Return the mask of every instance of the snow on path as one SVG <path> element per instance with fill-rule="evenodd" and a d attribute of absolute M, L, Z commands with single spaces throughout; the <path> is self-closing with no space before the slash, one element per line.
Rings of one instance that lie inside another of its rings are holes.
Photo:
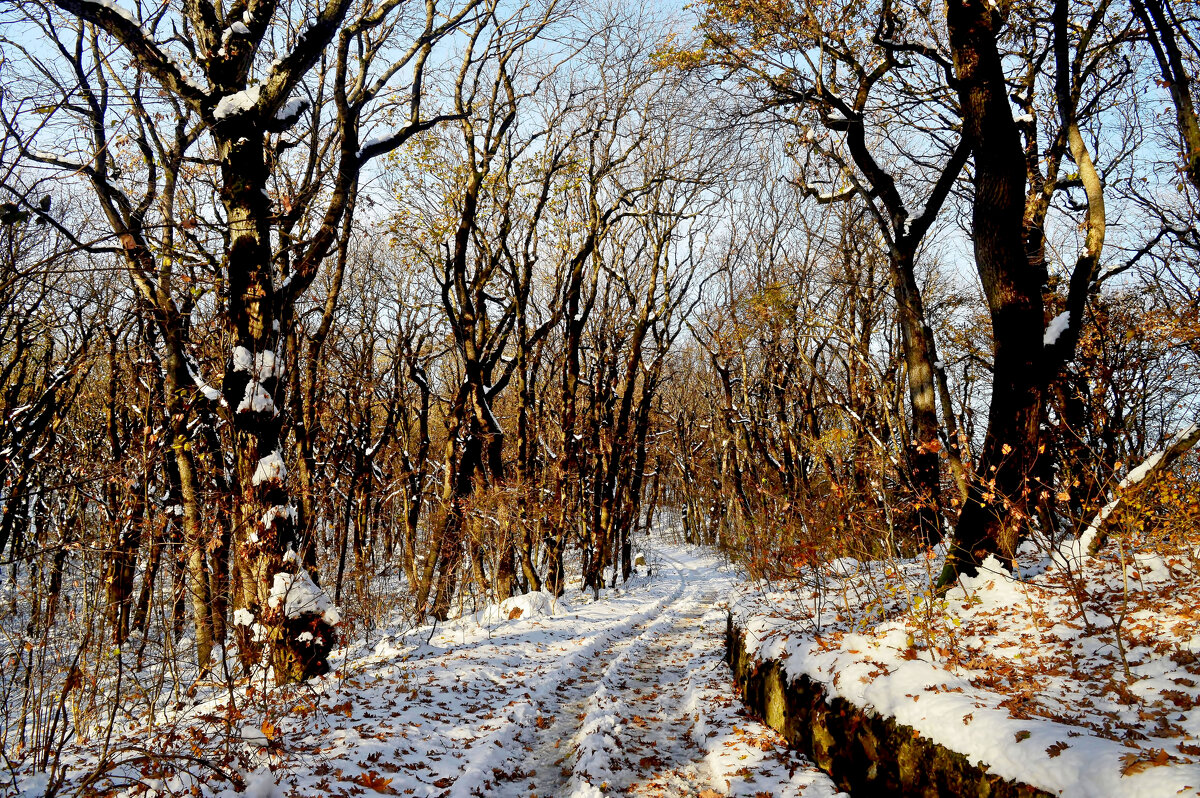
<path fill-rule="evenodd" d="M 599 602 L 574 592 L 552 603 L 543 595 L 513 599 L 502 609 L 448 624 L 430 638 L 428 628 L 396 640 L 386 640 L 342 666 L 343 678 L 320 683 L 319 710 L 282 722 L 279 741 L 262 750 L 260 768 L 246 776 L 254 796 L 391 794 L 456 798 L 476 795 L 591 798 L 606 795 L 671 796 L 837 796 L 831 781 L 761 723 L 741 713 L 724 657 L 725 610 L 721 604 L 736 582 L 707 551 L 688 547 L 664 546 L 657 551 L 662 565 L 653 577 L 638 577 L 623 589 L 605 591 Z M 506 618 L 512 608 L 522 609 L 519 618 Z"/>

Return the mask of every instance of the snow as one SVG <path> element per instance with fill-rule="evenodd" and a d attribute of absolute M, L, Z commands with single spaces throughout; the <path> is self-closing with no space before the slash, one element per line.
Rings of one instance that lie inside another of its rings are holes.
<path fill-rule="evenodd" d="M 1018 124 L 1026 123 L 1030 124 L 1034 123 L 1035 119 L 1034 115 L 1030 113 L 1026 113 L 1018 116 L 1014 118 L 1014 122 Z"/>
<path fill-rule="evenodd" d="M 858 560 L 852 557 L 843 557 L 831 561 L 828 565 L 829 569 L 835 574 L 839 576 L 849 576 L 858 572 L 860 564 Z"/>
<path fill-rule="evenodd" d="M 296 574 L 281 572 L 275 574 L 267 605 L 274 609 L 282 608 L 285 617 L 292 619 L 308 614 L 319 614 L 329 625 L 335 625 L 340 622 L 340 614 L 327 594 L 316 585 L 307 571 L 301 568 Z"/>
<path fill-rule="evenodd" d="M 292 99 L 285 104 L 275 115 L 275 119 L 279 121 L 284 121 L 292 119 L 298 116 L 304 109 L 307 105 L 306 101 L 299 99 Z"/>
<path fill-rule="evenodd" d="M 255 367 L 258 373 L 258 380 L 264 380 L 282 375 L 282 360 L 278 359 L 272 350 L 265 350 L 255 355 Z"/>
<path fill-rule="evenodd" d="M 251 371 L 254 360 L 253 355 L 249 349 L 239 345 L 234 347 L 232 351 L 233 371 Z"/>
<path fill-rule="evenodd" d="M 145 30 L 131 11 L 116 3 L 111 0 L 83 0 L 84 5 L 90 4 L 102 7 L 114 12 L 128 22 L 138 27 L 146 38 L 150 38 L 149 33 Z"/>
<path fill-rule="evenodd" d="M 232 366 L 234 372 L 248 372 L 252 375 L 244 390 L 243 397 L 236 408 L 236 412 L 253 412 L 277 415 L 278 411 L 270 394 L 263 385 L 267 380 L 280 377 L 283 370 L 283 361 L 271 350 L 254 353 L 242 346 L 235 346 L 232 352 Z"/>
<path fill-rule="evenodd" d="M 189 87 L 202 94 L 207 94 L 207 90 L 190 74 L 189 68 L 172 53 L 167 50 L 164 54 L 183 80 Z"/>
<path fill-rule="evenodd" d="M 249 626 L 254 623 L 254 614 L 245 608 L 241 608 L 234 611 L 233 616 L 233 621 L 236 626 Z"/>
<path fill-rule="evenodd" d="M 856 706 L 895 719 L 925 737 L 985 765 L 989 772 L 1071 798 L 1196 796 L 1200 781 L 1200 658 L 1200 638 L 1194 634 L 1193 608 L 1200 605 L 1200 585 L 1187 575 L 1186 557 L 1153 551 L 1128 539 L 1125 568 L 1115 553 L 1081 562 L 1076 540 L 1059 547 L 1037 542 L 1022 547 L 1020 576 L 1010 575 L 993 557 L 984 563 L 977 577 L 965 577 L 941 599 L 930 588 L 941 566 L 940 554 L 908 560 L 864 562 L 850 574 L 842 561 L 815 569 L 788 590 L 749 585 L 733 602 L 734 622 L 747 633 L 747 645 L 756 659 L 780 661 L 789 678 L 805 675 Z M 1123 662 L 1116 634 L 1126 648 Z"/>
<path fill-rule="evenodd" d="M 174 746 L 191 758 L 195 741 L 234 749 L 242 786 L 209 775 L 171 784 L 171 793 L 208 796 L 372 794 L 468 796 L 722 795 L 821 798 L 838 794 L 834 783 L 744 710 L 732 687 L 723 644 L 727 599 L 757 656 L 782 660 L 788 675 L 808 674 L 836 695 L 888 716 L 1004 775 L 1065 796 L 1194 796 L 1200 781 L 1194 750 L 1200 731 L 1200 640 L 1195 633 L 1194 608 L 1200 605 L 1200 585 L 1180 577 L 1181 559 L 1129 544 L 1124 572 L 1113 554 L 1089 560 L 1079 608 L 1061 549 L 1031 542 L 1022 547 L 1020 580 L 990 562 L 941 599 L 928 592 L 942 555 L 884 561 L 845 557 L 809 571 L 794 585 L 747 584 L 708 551 L 637 536 L 635 555 L 655 571 L 639 568 L 631 581 L 594 599 L 575 582 L 562 597 L 536 592 L 489 607 L 464 607 L 458 619 L 412 629 L 398 620 L 331 654 L 332 673 L 297 687 L 273 689 L 241 703 L 231 724 L 225 685 L 165 722 L 119 723 L 112 751 Z M 273 574 L 269 605 L 290 618 L 337 610 L 304 570 Z M 94 771 L 99 749 L 72 740 L 63 757 L 68 787 Z M 139 785 L 138 762 L 112 759 L 112 778 Z M 242 609 L 232 618 L 262 640 L 269 632 Z M 1118 627 L 1123 630 L 1130 676 L 1124 674 L 1113 642 Z M 16 775 L 18 794 L 42 794 L 25 774 Z"/>
<path fill-rule="evenodd" d="M 773 732 L 743 712 L 724 659 L 725 610 L 720 601 L 737 583 L 736 575 L 705 550 L 666 544 L 638 552 L 656 568 L 651 578 L 642 570 L 622 588 L 604 590 L 596 601 L 575 582 L 562 597 L 523 596 L 489 613 L 486 607 L 433 627 L 386 626 L 331 656 L 333 674 L 237 704 L 240 716 L 231 729 L 244 788 L 208 774 L 178 786 L 172 794 L 187 794 L 192 786 L 207 798 L 241 798 L 248 795 L 306 795 L 371 794 L 565 798 L 569 795 L 643 795 L 828 798 L 839 794 L 832 782 Z M 142 723 L 120 727 L 113 746 L 162 747 L 167 738 L 187 757 L 194 757 L 192 728 L 212 739 L 204 754 L 226 744 L 229 693 L 219 686 L 210 699 L 152 733 Z M 295 593 L 321 605 L 304 576 L 281 574 L 274 594 L 281 608 L 289 606 Z M 114 777 L 136 785 L 141 782 L 136 762 L 112 765 Z M 73 779 L 91 771 L 81 763 Z"/>
<path fill-rule="evenodd" d="M 1130 471 L 1120 482 L 1113 498 L 1096 515 L 1080 538 L 1077 547 L 1076 562 L 1083 551 L 1086 551 L 1099 532 L 1100 528 L 1120 503 L 1123 493 L 1140 483 L 1157 467 L 1173 444 L 1186 439 L 1196 433 L 1198 424 L 1193 423 L 1171 437 L 1161 450 L 1155 452 Z"/>
<path fill-rule="evenodd" d="M 1044 346 L 1048 347 L 1055 345 L 1063 332 L 1065 332 L 1069 324 L 1069 312 L 1064 311 L 1053 318 L 1047 328 L 1044 335 Z"/>
<path fill-rule="evenodd" d="M 294 524 L 297 515 L 295 507 L 290 505 L 275 505 L 269 508 L 264 514 L 261 520 L 263 528 L 270 528 L 277 519 L 284 518 L 291 520 Z"/>
<path fill-rule="evenodd" d="M 239 345 L 234 347 L 232 351 L 232 358 L 233 372 L 251 372 L 257 380 L 261 381 L 280 376 L 283 371 L 283 364 L 282 359 L 277 357 L 273 351 L 269 349 L 254 353 L 245 347 Z"/>
<path fill-rule="evenodd" d="M 364 143 L 362 145 L 356 154 L 356 158 L 362 158 L 363 154 L 366 150 L 387 140 L 388 136 L 375 136 L 370 138 Z"/>
<path fill-rule="evenodd" d="M 286 478 L 287 472 L 286 467 L 278 450 L 276 449 L 258 461 L 252 479 L 252 485 L 257 486 L 268 481 L 276 480 L 281 482 Z"/>
<path fill-rule="evenodd" d="M 275 775 L 268 770 L 263 770 L 244 776 L 246 790 L 242 794 L 243 798 L 280 798 L 284 793 L 277 787 Z"/>
<path fill-rule="evenodd" d="M 52 774 L 47 772 L 28 774 L 27 776 L 18 778 L 16 785 L 16 795 L 20 798 L 42 798 L 48 791 Z"/>
<path fill-rule="evenodd" d="M 192 371 L 191 375 L 196 386 L 203 396 L 209 401 L 219 403 L 223 401 L 223 397 L 219 391 L 208 384 L 201 378 Z"/>
<path fill-rule="evenodd" d="M 269 738 L 265 735 L 261 729 L 251 724 L 245 724 L 241 730 L 241 738 L 247 742 L 254 745 L 265 746 L 269 744 Z"/>
<path fill-rule="evenodd" d="M 558 599 L 551 593 L 542 591 L 529 593 L 509 598 L 498 605 L 491 605 L 477 614 L 477 621 L 482 624 L 494 624 L 512 618 L 550 617 L 555 615 Z"/>
<path fill-rule="evenodd" d="M 259 382 L 252 380 L 247 386 L 243 398 L 236 408 L 237 413 L 247 411 L 252 412 L 278 414 L 271 396 Z"/>
<path fill-rule="evenodd" d="M 214 119 L 221 120 L 252 110 L 258 102 L 260 94 L 260 87 L 256 85 L 233 94 L 221 98 L 213 112 Z"/>
<path fill-rule="evenodd" d="M 227 53 L 226 48 L 230 38 L 234 35 L 248 36 L 250 32 L 246 24 L 242 21 L 236 21 L 227 28 L 223 30 L 220 38 L 221 42 L 221 46 L 218 52 L 223 58 Z"/>

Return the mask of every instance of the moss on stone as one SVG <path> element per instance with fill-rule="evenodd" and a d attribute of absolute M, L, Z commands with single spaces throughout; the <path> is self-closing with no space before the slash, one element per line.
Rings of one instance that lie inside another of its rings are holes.
<path fill-rule="evenodd" d="M 1022 783 L 1001 779 L 962 755 L 919 736 L 915 730 L 892 719 L 863 711 L 841 698 L 828 698 L 821 685 L 804 676 L 789 683 L 781 665 L 776 661 L 755 662 L 747 652 L 741 631 L 735 628 L 730 617 L 727 633 L 727 651 L 737 688 L 747 706 L 832 777 L 836 784 L 859 798 L 877 795 L 921 796 L 935 798 L 1051 798 L 1051 794 Z"/>

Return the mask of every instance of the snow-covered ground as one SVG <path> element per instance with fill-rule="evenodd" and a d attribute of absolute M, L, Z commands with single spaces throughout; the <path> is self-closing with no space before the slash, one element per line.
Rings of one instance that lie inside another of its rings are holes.
<path fill-rule="evenodd" d="M 747 644 L 757 659 L 781 661 L 790 678 L 803 673 L 857 706 L 886 715 L 999 774 L 1061 795 L 1085 798 L 1200 796 L 1200 551 L 1191 543 L 1173 546 L 1135 538 L 1088 558 L 1083 543 L 1023 548 L 1021 573 L 1016 579 L 991 559 L 976 578 L 965 578 L 941 599 L 929 589 L 942 564 L 936 554 L 913 560 L 862 563 L 848 558 L 813 569 L 805 584 L 780 587 L 746 586 L 733 602 L 735 623 L 747 632 Z"/>
<path fill-rule="evenodd" d="M 604 591 L 598 601 L 572 590 L 561 599 L 534 593 L 444 625 L 380 639 L 344 651 L 337 674 L 282 693 L 238 681 L 222 696 L 184 710 L 170 726 L 117 728 L 111 747 L 112 764 L 93 786 L 111 794 L 183 795 L 195 785 L 202 795 L 255 798 L 322 795 L 507 796 L 582 797 L 623 794 L 654 796 L 833 796 L 838 792 L 829 779 L 786 745 L 776 734 L 742 712 L 724 660 L 725 602 L 737 579 L 708 552 L 658 543 L 648 556 L 653 575 L 643 573 L 622 588 Z M 99 757 L 94 745 L 66 751 L 63 760 L 76 769 L 67 781 L 67 792 Z M 25 795 L 42 795 L 44 779 L 33 777 L 20 782 Z"/>

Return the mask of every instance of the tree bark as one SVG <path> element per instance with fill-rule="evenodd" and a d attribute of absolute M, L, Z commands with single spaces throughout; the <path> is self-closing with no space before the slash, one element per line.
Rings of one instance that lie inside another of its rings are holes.
<path fill-rule="evenodd" d="M 1036 460 L 1042 395 L 1044 314 L 1040 280 L 1028 264 L 1022 236 L 1025 201 L 1025 158 L 1010 108 L 997 38 L 1001 19 L 999 13 L 982 0 L 950 0 L 947 13 L 948 30 L 964 123 L 964 136 L 971 148 L 975 166 L 972 223 L 976 263 L 990 310 L 994 340 L 993 386 L 987 432 L 976 477 L 958 523 L 939 585 L 948 585 L 959 574 L 973 574 L 987 556 L 994 554 L 1011 563 L 1019 536 L 1026 523 L 1029 479 Z"/>
<path fill-rule="evenodd" d="M 281 419 L 278 410 L 284 399 L 283 353 L 275 350 L 284 341 L 278 324 L 282 302 L 273 285 L 270 239 L 270 209 L 263 131 L 234 119 L 215 132 L 222 169 L 221 197 L 229 230 L 228 268 L 229 288 L 227 319 L 234 348 L 226 363 L 223 394 L 234 415 L 235 464 L 239 497 L 236 508 L 237 547 L 242 569 L 240 607 L 250 611 L 265 634 L 277 683 L 300 681 L 328 671 L 327 657 L 336 640 L 336 632 L 324 613 L 290 608 L 287 595 L 280 595 L 275 586 L 300 571 L 295 509 L 290 500 L 280 440 Z M 256 637 L 249 626 L 239 625 L 242 658 L 248 665 L 259 661 L 263 632 Z"/>
<path fill-rule="evenodd" d="M 1191 81 L 1176 36 L 1176 26 L 1172 23 L 1169 0 L 1132 0 L 1133 9 L 1146 28 L 1147 36 L 1160 69 L 1161 79 L 1170 92 L 1175 111 L 1183 152 L 1183 170 L 1195 188 L 1200 191 L 1200 125 L 1191 91 Z"/>

